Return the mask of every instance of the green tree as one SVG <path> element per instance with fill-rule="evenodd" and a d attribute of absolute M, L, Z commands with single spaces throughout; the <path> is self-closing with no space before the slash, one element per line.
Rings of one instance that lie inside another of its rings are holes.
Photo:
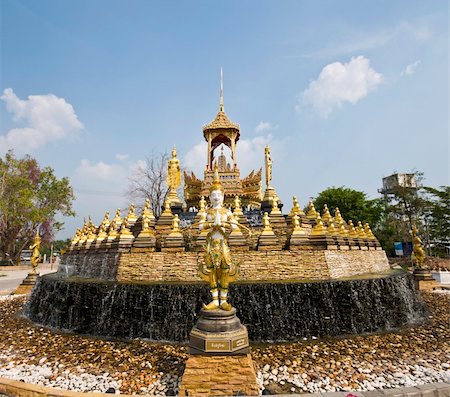
<path fill-rule="evenodd" d="M 0 158 L 0 260 L 10 259 L 15 262 L 19 261 L 21 251 L 27 247 L 33 239 L 37 229 L 39 228 L 43 242 L 51 240 L 54 232 L 60 230 L 63 224 L 54 220 L 56 215 L 73 216 L 72 203 L 74 197 L 68 178 L 57 179 L 52 168 L 48 167 L 41 168 L 35 159 L 29 156 L 19 159 L 14 156 L 13 151 L 8 151 L 4 158 Z"/>
<path fill-rule="evenodd" d="M 409 175 L 409 180 L 401 184 L 400 183 L 390 188 L 389 193 L 384 194 L 383 198 L 384 206 L 384 211 L 379 226 L 375 231 L 376 235 L 383 247 L 389 255 L 394 255 L 394 242 L 404 242 L 411 241 L 411 232 L 413 224 L 417 226 L 421 235 L 423 235 L 423 221 L 426 209 L 428 205 L 423 193 L 423 188 L 420 186 L 423 179 L 423 173 L 416 171 Z"/>
<path fill-rule="evenodd" d="M 43 255 L 46 254 L 48 258 L 50 256 L 52 249 L 52 245 L 53 247 L 53 253 L 60 253 L 62 248 L 62 250 L 63 250 L 67 249 L 71 242 L 71 238 L 64 240 L 56 240 L 42 244 L 41 254 Z"/>
<path fill-rule="evenodd" d="M 446 251 L 442 249 L 444 245 L 450 245 L 450 186 L 441 186 L 440 188 L 424 187 L 424 190 L 428 193 L 428 197 L 426 201 L 425 220 L 425 231 L 428 236 L 428 240 L 434 248 L 432 253 L 441 254 Z"/>
<path fill-rule="evenodd" d="M 367 222 L 373 227 L 377 226 L 381 218 L 383 211 L 383 205 L 381 199 L 368 199 L 366 193 L 348 188 L 344 187 L 330 187 L 319 193 L 317 197 L 313 201 L 316 209 L 322 211 L 326 203 L 331 213 L 334 217 L 336 207 L 338 207 L 343 217 L 348 220 Z"/>

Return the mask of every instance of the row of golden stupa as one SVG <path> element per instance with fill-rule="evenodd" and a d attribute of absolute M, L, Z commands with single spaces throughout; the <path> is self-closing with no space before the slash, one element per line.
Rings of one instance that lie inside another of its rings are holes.
<path fill-rule="evenodd" d="M 293 240 L 302 241 L 308 246 L 308 239 L 317 240 L 321 245 L 328 238 L 328 244 L 337 243 L 341 246 L 359 244 L 376 246 L 377 241 L 368 223 L 363 224 L 360 220 L 355 225 L 352 220 L 346 222 L 337 207 L 334 218 L 325 204 L 322 214 L 314 208 L 314 204 L 310 201 L 306 215 L 301 208 L 295 195 L 293 201 L 293 206 L 287 217 L 283 216 L 275 200 L 271 212 L 265 212 L 262 218 L 262 226 L 251 228 L 258 238 L 268 240 L 268 236 L 272 236 L 272 245 L 278 245 L 273 241 L 283 233 L 287 235 L 287 240 L 292 244 Z M 183 242 L 183 231 L 180 227 L 180 219 L 177 214 L 173 214 L 168 206 L 159 219 L 155 218 L 151 209 L 149 200 L 147 199 L 139 218 L 135 211 L 135 206 L 131 205 L 126 216 L 122 218 L 120 208 L 116 211 L 115 216 L 110 220 L 109 212 L 106 213 L 100 225 L 96 227 L 90 217 L 84 224 L 82 228 L 77 230 L 71 242 L 71 249 L 107 248 L 117 245 L 132 245 L 134 240 L 139 241 L 152 240 L 155 244 L 157 239 L 163 241 L 168 238 L 172 240 L 177 237 L 179 241 Z M 236 195 L 233 215 L 238 223 L 245 224 L 245 216 L 240 205 L 240 198 Z M 206 215 L 206 202 L 202 196 L 200 203 L 200 208 L 195 218 L 195 222 Z M 238 229 L 234 234 L 243 234 Z M 153 243 L 145 246 L 155 246 Z"/>
<path fill-rule="evenodd" d="M 249 176 L 241 180 L 236 158 L 236 147 L 240 134 L 239 125 L 230 121 L 224 110 L 222 81 L 220 91 L 219 111 L 214 120 L 203 127 L 204 138 L 208 143 L 207 161 L 203 182 L 193 174 L 184 173 L 184 206 L 176 191 L 181 184 L 181 175 L 180 166 L 175 147 L 168 162 L 167 180 L 168 192 L 165 199 L 162 214 L 156 219 L 153 213 L 148 198 L 139 218 L 135 211 L 135 205 L 131 206 L 126 216 L 122 218 L 119 208 L 111 221 L 108 212 L 99 226 L 95 226 L 90 218 L 76 233 L 72 240 L 71 249 L 78 249 L 96 247 L 125 246 L 152 247 L 184 247 L 183 235 L 190 233 L 197 239 L 199 247 L 206 236 L 194 231 L 181 231 L 179 215 L 183 206 L 198 208 L 194 223 L 206 216 L 207 204 L 205 198 L 208 194 L 216 171 L 224 190 L 224 205 L 232 209 L 235 221 L 248 226 L 248 221 L 243 212 L 243 208 L 257 208 L 263 210 L 262 226 L 247 229 L 257 238 L 257 247 L 280 247 L 285 248 L 316 243 L 323 246 L 334 245 L 345 247 L 355 245 L 375 247 L 379 245 L 368 224 L 346 222 L 337 207 L 333 218 L 326 205 L 321 215 L 310 201 L 306 215 L 301 209 L 295 196 L 292 209 L 286 217 L 280 212 L 282 206 L 274 187 L 271 186 L 272 176 L 272 162 L 269 145 L 265 149 L 265 162 L 266 188 L 263 195 L 261 178 L 262 170 L 251 172 Z M 230 244 L 233 245 L 233 240 L 241 245 L 249 245 L 249 236 L 244 236 L 238 228 L 230 234 Z M 232 164 L 228 163 L 223 153 L 223 145 L 230 147 Z M 214 153 L 217 148 L 222 148 L 221 153 L 216 159 Z"/>

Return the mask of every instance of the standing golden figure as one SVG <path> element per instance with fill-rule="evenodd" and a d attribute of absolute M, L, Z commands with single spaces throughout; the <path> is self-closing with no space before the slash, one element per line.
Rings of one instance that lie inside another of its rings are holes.
<path fill-rule="evenodd" d="M 412 233 L 414 262 L 415 262 L 417 270 L 418 269 L 424 269 L 425 253 L 421 239 L 419 238 L 417 234 L 418 230 L 416 226 L 417 225 L 413 225 Z"/>
<path fill-rule="evenodd" d="M 270 183 L 272 179 L 272 162 L 270 154 L 270 149 L 269 145 L 266 145 L 265 150 L 265 161 L 266 181 L 266 188 L 269 189 L 270 187 Z"/>
<path fill-rule="evenodd" d="M 169 189 L 168 195 L 166 200 L 168 205 L 181 203 L 179 198 L 177 194 L 177 190 L 181 183 L 181 179 L 180 162 L 178 158 L 177 159 L 177 154 L 175 145 L 172 150 L 172 157 L 168 162 L 168 166 L 166 182 Z"/>
<path fill-rule="evenodd" d="M 229 209 L 223 207 L 224 190 L 219 178 L 218 169 L 216 166 L 213 181 L 210 190 L 210 201 L 211 205 L 206 214 L 206 219 L 202 218 L 199 223 L 199 229 L 203 231 L 208 231 L 205 250 L 204 263 L 199 266 L 199 273 L 202 278 L 210 284 L 210 289 L 212 296 L 212 301 L 203 307 L 206 310 L 211 310 L 220 309 L 228 311 L 232 310 L 231 304 L 227 302 L 229 283 L 235 280 L 238 270 L 237 265 L 233 263 L 227 241 L 227 230 L 232 231 L 237 227 L 246 228 L 238 223 L 237 219 L 233 215 Z"/>
<path fill-rule="evenodd" d="M 37 229 L 33 244 L 28 249 L 32 250 L 31 261 L 32 270 L 31 274 L 36 274 L 36 269 L 41 258 L 40 252 L 40 248 L 41 240 L 39 233 L 39 229 L 38 231 Z"/>

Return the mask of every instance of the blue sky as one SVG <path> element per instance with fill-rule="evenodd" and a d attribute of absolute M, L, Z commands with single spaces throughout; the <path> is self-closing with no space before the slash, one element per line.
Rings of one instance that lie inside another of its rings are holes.
<path fill-rule="evenodd" d="M 238 162 L 243 176 L 263 165 L 265 143 L 271 144 L 274 163 L 273 183 L 286 207 L 290 207 L 292 194 L 297 194 L 301 205 L 326 187 L 342 185 L 367 192 L 370 197 L 376 197 L 382 178 L 394 172 L 424 171 L 428 186 L 449 185 L 449 64 L 449 9 L 446 1 L 183 1 L 42 1 L 1 0 L 1 100 L 0 154 L 13 147 L 18 156 L 29 152 L 44 165 L 51 165 L 59 176 L 69 176 L 75 189 L 77 218 L 66 220 L 66 229 L 58 237 L 71 236 L 83 217 L 89 214 L 99 223 L 105 211 L 125 206 L 128 202 L 123 195 L 129 174 L 148 156 L 155 152 L 168 151 L 176 144 L 183 165 L 201 176 L 206 158 L 201 127 L 217 114 L 220 67 L 224 68 L 224 89 L 225 109 L 230 119 L 241 125 L 241 140 L 238 144 Z"/>

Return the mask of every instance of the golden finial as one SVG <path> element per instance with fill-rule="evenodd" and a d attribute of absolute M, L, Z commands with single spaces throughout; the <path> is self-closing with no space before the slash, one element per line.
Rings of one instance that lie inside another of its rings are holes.
<path fill-rule="evenodd" d="M 327 204 L 325 204 L 323 209 L 322 220 L 327 222 L 328 224 L 332 218 L 332 217 L 329 211 Z"/>
<path fill-rule="evenodd" d="M 118 225 L 116 222 L 116 216 L 111 222 L 109 226 L 108 240 L 111 240 L 117 237 L 118 235 L 118 230 L 117 232 L 118 226 Z"/>
<path fill-rule="evenodd" d="M 241 215 L 243 214 L 241 206 L 241 201 L 239 196 L 237 195 L 236 194 L 234 201 L 234 215 Z"/>
<path fill-rule="evenodd" d="M 299 215 L 299 216 L 303 214 L 303 212 L 300 207 L 296 196 L 293 196 L 293 206 L 289 214 L 290 216 Z"/>
<path fill-rule="evenodd" d="M 223 93 L 223 69 L 221 66 L 220 75 L 220 93 L 219 106 L 219 110 L 220 112 L 224 112 L 224 108 Z"/>
<path fill-rule="evenodd" d="M 102 225 L 103 223 L 106 227 L 107 228 L 110 224 L 110 215 L 109 211 L 106 211 L 106 212 L 102 221 Z"/>
<path fill-rule="evenodd" d="M 215 164 L 214 169 L 214 174 L 213 181 L 210 187 L 210 192 L 214 191 L 215 190 L 221 190 L 223 194 L 224 189 L 220 180 L 218 167 L 217 164 Z"/>
<path fill-rule="evenodd" d="M 132 203 L 129 208 L 129 210 L 126 218 L 127 218 L 129 225 L 133 225 L 136 222 L 137 218 L 135 211 L 135 205 Z"/>
<path fill-rule="evenodd" d="M 361 221 L 358 221 L 357 232 L 359 237 L 363 239 L 366 239 L 366 234 L 363 226 Z"/>
<path fill-rule="evenodd" d="M 352 220 L 349 220 L 348 225 L 349 226 L 348 235 L 350 237 L 357 238 L 359 237 L 357 232 L 353 224 Z"/>
<path fill-rule="evenodd" d="M 129 225 L 130 227 L 129 221 L 127 217 L 126 216 L 121 225 L 120 232 L 120 236 L 127 236 L 132 235 L 131 230 L 130 232 Z"/>
<path fill-rule="evenodd" d="M 344 222 L 344 220 L 342 216 L 338 207 L 336 207 L 335 212 L 335 220 L 336 224 L 340 225 L 340 224 Z"/>
<path fill-rule="evenodd" d="M 338 229 L 339 235 L 343 237 L 347 237 L 349 236 L 348 231 L 345 227 L 343 220 L 339 223 Z"/>
<path fill-rule="evenodd" d="M 116 211 L 115 216 L 113 219 L 115 221 L 116 227 L 120 226 L 122 222 L 121 213 L 121 211 L 119 207 Z"/>
<path fill-rule="evenodd" d="M 311 235 L 321 235 L 326 234 L 327 230 L 322 221 L 320 214 L 317 211 L 316 213 L 316 223 L 312 230 Z"/>
<path fill-rule="evenodd" d="M 365 223 L 364 228 L 365 233 L 366 237 L 367 238 L 371 240 L 376 240 L 376 238 L 371 229 L 368 223 Z"/>
<path fill-rule="evenodd" d="M 311 201 L 313 200 L 309 201 L 308 209 L 307 214 L 306 214 L 309 219 L 314 219 L 314 221 L 317 217 L 317 213 L 318 214 L 315 208 L 313 201 Z"/>
<path fill-rule="evenodd" d="M 337 229 L 332 219 L 328 222 L 328 226 L 327 230 L 330 235 L 334 236 L 340 233 L 338 227 Z"/>

